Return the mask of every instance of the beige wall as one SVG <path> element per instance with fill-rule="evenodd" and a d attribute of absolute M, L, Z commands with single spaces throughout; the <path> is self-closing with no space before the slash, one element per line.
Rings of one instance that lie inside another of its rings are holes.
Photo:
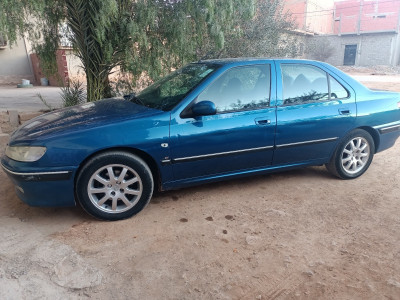
<path fill-rule="evenodd" d="M 333 32 L 333 16 L 334 0 L 308 0 L 307 5 L 306 12 L 307 10 L 306 26 L 309 31 L 321 34 L 328 34 Z"/>
<path fill-rule="evenodd" d="M 66 50 L 66 54 L 68 69 L 69 78 L 72 80 L 78 80 L 81 82 L 85 82 L 86 80 L 85 73 L 82 67 L 81 66 L 81 62 L 79 58 L 73 54 L 72 50 Z"/>
<path fill-rule="evenodd" d="M 284 8 L 284 12 L 289 12 L 296 25 L 298 30 L 321 34 L 322 33 L 326 34 L 333 32 L 333 16 L 334 0 L 283 0 Z"/>
<path fill-rule="evenodd" d="M 29 79 L 33 84 L 34 78 L 31 63 L 29 58 L 27 48 L 24 39 L 19 39 L 16 44 L 13 45 L 11 49 L 8 45 L 8 47 L 4 49 L 0 50 L 0 84 L 14 84 L 21 83 L 21 79 Z"/>
<path fill-rule="evenodd" d="M 17 43 L 10 48 L 8 45 L 6 49 L 0 50 L 0 85 L 15 85 L 21 82 L 22 79 L 27 79 L 31 81 L 31 83 L 40 85 L 40 82 L 35 82 L 31 61 L 29 56 L 32 52 L 32 48 L 29 42 L 23 39 L 19 39 Z M 66 54 L 68 67 L 69 79 L 78 80 L 82 82 L 86 80 L 84 71 L 80 66 L 81 64 L 79 58 L 73 55 L 71 50 L 66 49 Z"/>

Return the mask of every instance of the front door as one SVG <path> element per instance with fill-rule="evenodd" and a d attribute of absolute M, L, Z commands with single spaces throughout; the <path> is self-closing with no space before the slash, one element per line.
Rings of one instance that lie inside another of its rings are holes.
<path fill-rule="evenodd" d="M 228 173 L 260 168 L 271 164 L 273 155 L 276 120 L 275 108 L 270 106 L 271 92 L 275 94 L 275 74 L 271 75 L 271 65 L 267 63 L 230 68 L 226 71 L 205 88 L 188 108 L 195 103 L 207 100 L 215 103 L 218 114 L 194 118 L 180 115 L 172 118 L 171 125 L 170 141 L 171 145 L 171 160 L 175 180 L 186 180 L 190 178 L 221 176 Z"/>

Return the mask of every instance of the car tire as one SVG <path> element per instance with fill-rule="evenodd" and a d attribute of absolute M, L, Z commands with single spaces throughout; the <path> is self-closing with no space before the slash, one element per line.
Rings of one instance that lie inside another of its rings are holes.
<path fill-rule="evenodd" d="M 78 175 L 76 182 L 76 195 L 79 202 L 86 212 L 99 219 L 112 221 L 126 219 L 140 212 L 149 202 L 153 193 L 154 185 L 153 177 L 150 169 L 146 163 L 138 156 L 126 152 L 118 151 L 113 151 L 100 154 L 91 159 L 83 166 Z"/>
<path fill-rule="evenodd" d="M 369 133 L 360 129 L 356 129 L 343 138 L 338 145 L 330 161 L 325 167 L 334 175 L 343 179 L 353 179 L 359 177 L 367 170 L 371 163 L 375 152 L 375 144 L 373 139 Z"/>

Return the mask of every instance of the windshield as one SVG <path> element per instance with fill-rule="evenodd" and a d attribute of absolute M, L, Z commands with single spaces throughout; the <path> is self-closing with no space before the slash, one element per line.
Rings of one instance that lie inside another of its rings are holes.
<path fill-rule="evenodd" d="M 190 64 L 172 73 L 151 85 L 135 96 L 136 102 L 148 107 L 158 109 L 165 111 L 168 111 L 175 107 L 179 102 L 205 78 L 219 67 L 218 65 L 198 64 Z"/>

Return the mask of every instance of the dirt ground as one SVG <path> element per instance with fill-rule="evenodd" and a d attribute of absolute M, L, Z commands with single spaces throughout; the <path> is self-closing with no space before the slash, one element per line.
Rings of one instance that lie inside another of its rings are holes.
<path fill-rule="evenodd" d="M 345 181 L 334 178 L 322 166 L 229 181 L 157 194 L 145 210 L 131 219 L 112 223 L 98 221 L 88 216 L 79 208 L 32 208 L 19 201 L 8 178 L 0 170 L 0 299 L 279 299 L 400 299 L 400 175 L 400 139 L 393 148 L 376 155 L 370 169 L 359 179 Z M 367 82 L 370 87 L 400 91 L 400 83 Z"/>

